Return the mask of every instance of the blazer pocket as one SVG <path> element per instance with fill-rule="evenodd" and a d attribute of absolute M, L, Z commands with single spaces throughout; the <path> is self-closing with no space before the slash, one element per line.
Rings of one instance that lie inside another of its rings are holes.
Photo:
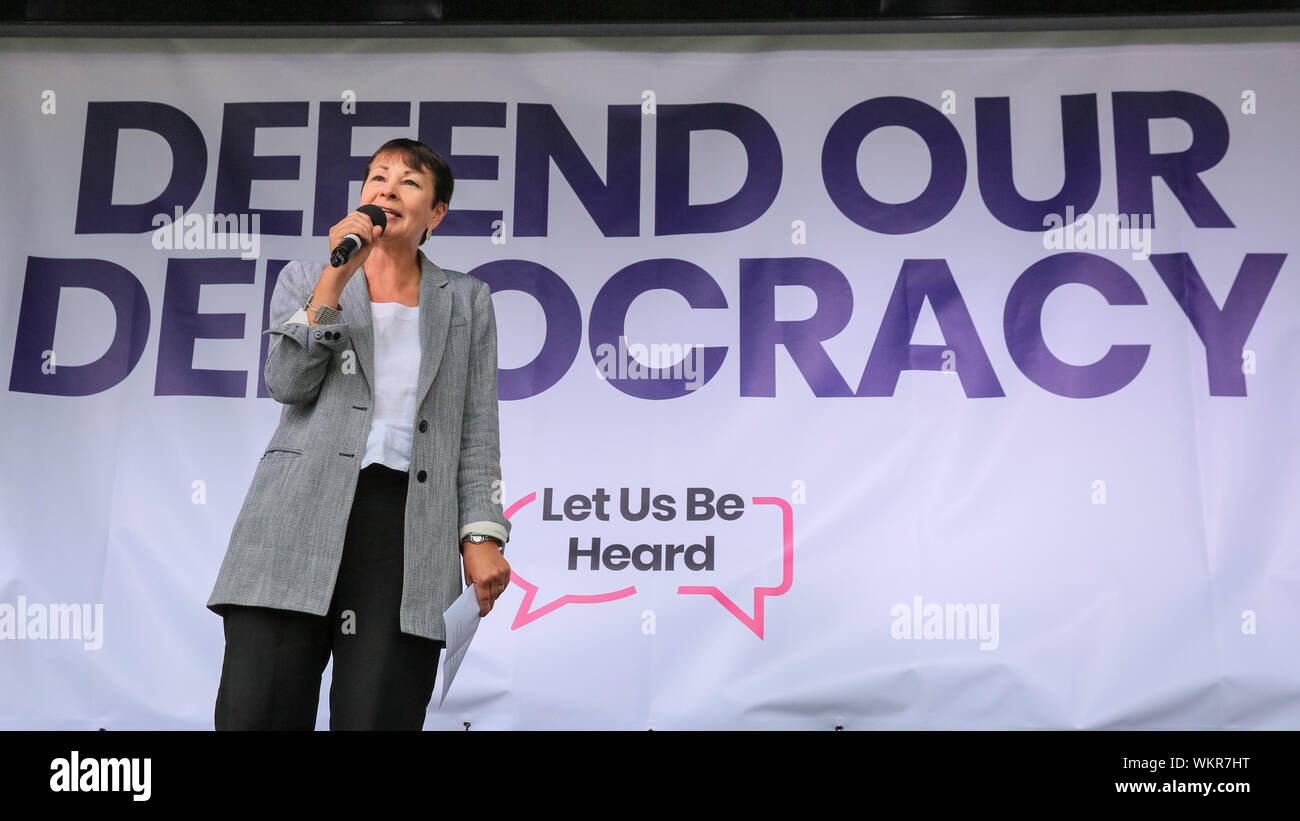
<path fill-rule="evenodd" d="M 291 459 L 301 456 L 303 451 L 300 449 L 282 447 L 268 448 L 264 453 L 262 460 L 285 459 Z"/>

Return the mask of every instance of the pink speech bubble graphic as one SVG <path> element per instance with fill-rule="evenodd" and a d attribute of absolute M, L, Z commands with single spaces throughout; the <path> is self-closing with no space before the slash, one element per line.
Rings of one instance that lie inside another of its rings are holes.
<path fill-rule="evenodd" d="M 512 623 L 511 630 L 515 630 L 567 604 L 601 603 L 620 599 L 636 594 L 636 587 L 632 586 L 606 593 L 586 595 L 565 594 L 535 610 L 531 610 L 539 588 L 511 569 L 511 581 L 526 591 L 524 597 Z M 534 491 L 522 497 L 503 513 L 508 520 L 518 511 L 536 500 L 538 494 Z"/>
<path fill-rule="evenodd" d="M 712 596 L 743 624 L 750 628 L 761 640 L 764 635 L 764 604 L 766 597 L 782 595 L 791 588 L 793 577 L 793 513 L 791 505 L 781 497 L 752 497 L 753 504 L 777 505 L 782 511 L 782 539 L 783 543 L 782 566 L 782 583 L 776 587 L 760 587 L 754 589 L 754 614 L 751 618 L 716 586 L 680 586 L 677 593 L 685 595 L 699 594 Z"/>

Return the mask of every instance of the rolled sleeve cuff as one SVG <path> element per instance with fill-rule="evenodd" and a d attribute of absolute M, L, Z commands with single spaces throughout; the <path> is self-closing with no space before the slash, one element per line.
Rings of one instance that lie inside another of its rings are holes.
<path fill-rule="evenodd" d="M 308 325 L 306 312 L 301 310 L 279 327 L 267 329 L 263 334 L 279 334 L 291 337 L 311 355 L 317 346 L 321 346 L 332 349 L 341 349 L 350 345 L 350 326 L 345 323 L 338 323 L 326 325 Z"/>

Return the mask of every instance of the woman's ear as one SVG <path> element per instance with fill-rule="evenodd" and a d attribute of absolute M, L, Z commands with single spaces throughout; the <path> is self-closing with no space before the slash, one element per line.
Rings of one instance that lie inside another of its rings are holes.
<path fill-rule="evenodd" d="M 445 202 L 438 202 L 434 208 L 434 219 L 430 226 L 430 230 L 436 227 L 442 220 L 445 216 L 448 210 L 448 204 Z"/>
<path fill-rule="evenodd" d="M 428 240 L 433 231 L 445 216 L 448 210 L 448 205 L 444 202 L 440 202 L 433 208 L 434 216 L 431 222 L 426 229 L 421 238 L 420 243 L 422 244 Z"/>

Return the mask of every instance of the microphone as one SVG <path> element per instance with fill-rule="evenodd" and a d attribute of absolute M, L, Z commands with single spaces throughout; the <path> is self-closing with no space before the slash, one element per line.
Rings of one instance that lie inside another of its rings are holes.
<path fill-rule="evenodd" d="M 331 266 L 337 268 L 346 263 L 352 254 L 356 252 L 369 238 L 364 238 L 350 232 L 333 251 L 330 260 Z M 378 206 L 371 204 L 367 204 L 359 207 L 356 211 L 365 214 L 371 218 L 373 224 L 381 228 L 381 236 L 386 226 L 387 218 L 385 212 Z"/>

